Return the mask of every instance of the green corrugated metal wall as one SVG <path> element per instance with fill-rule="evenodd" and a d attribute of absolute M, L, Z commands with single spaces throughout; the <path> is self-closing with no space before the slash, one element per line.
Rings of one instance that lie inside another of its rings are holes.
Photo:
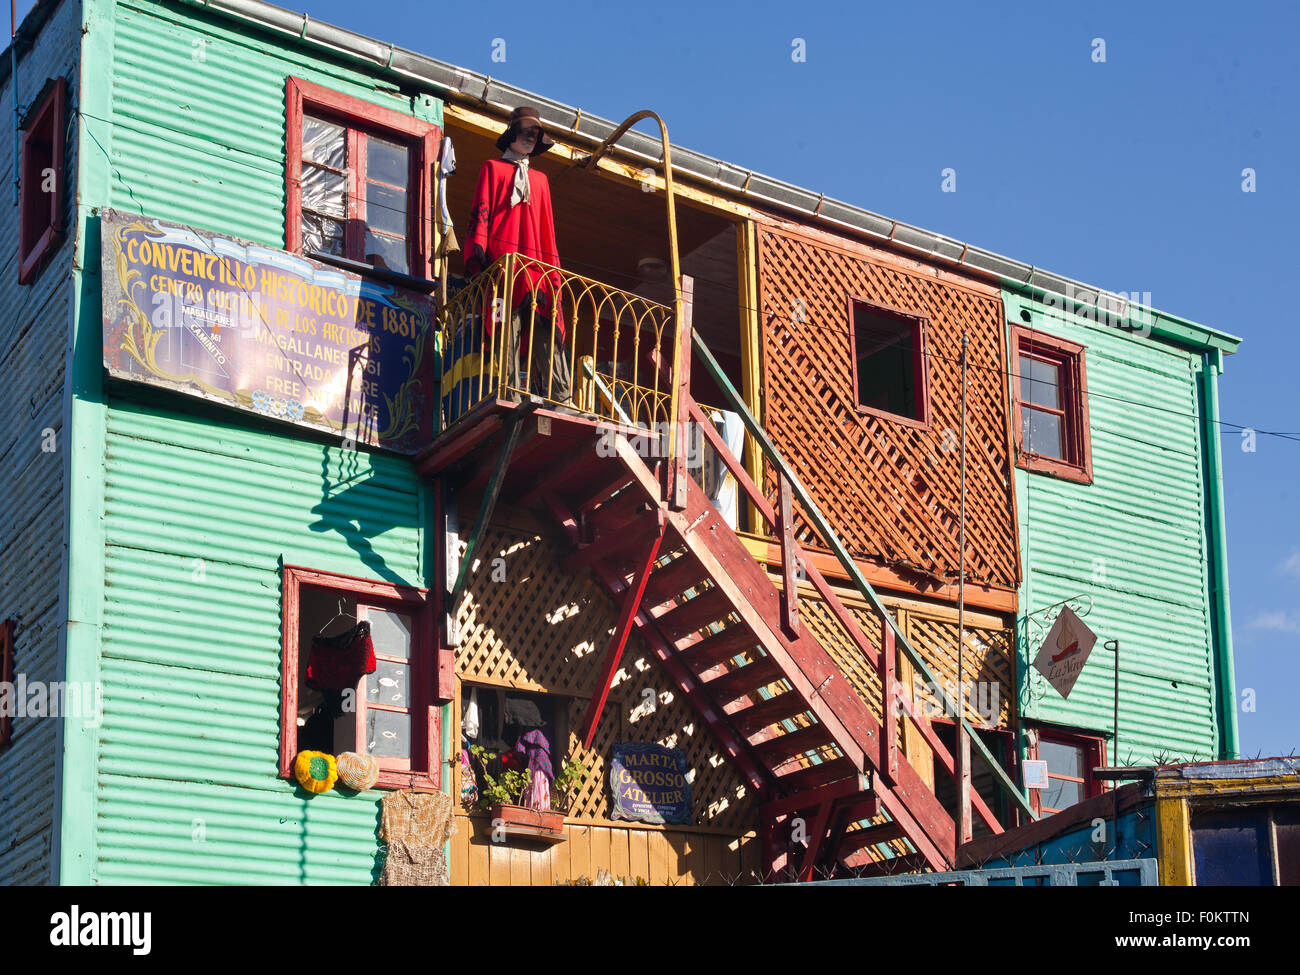
<path fill-rule="evenodd" d="M 1158 753 L 1185 758 L 1217 758 L 1201 443 L 1197 388 L 1200 356 L 1004 292 L 1007 320 L 1022 325 L 1021 309 L 1030 312 L 1030 327 L 1085 345 L 1094 483 L 1083 485 L 1016 468 L 1017 500 L 1024 577 L 1021 590 L 1020 651 L 1022 717 L 1097 731 L 1113 731 L 1113 657 L 1101 644 L 1115 638 L 1121 644 L 1120 760 L 1142 764 Z M 1078 594 L 1090 594 L 1094 607 L 1084 620 L 1100 639 L 1068 700 L 1061 698 L 1028 664 L 1023 616 Z"/>
<path fill-rule="evenodd" d="M 66 851 L 65 878 L 105 882 L 370 883 L 375 865 L 378 793 L 348 798 L 337 792 L 309 799 L 278 776 L 281 562 L 417 586 L 429 584 L 421 525 L 427 494 L 407 459 L 342 450 L 313 433 L 282 428 L 193 400 L 122 386 L 106 391 L 102 457 L 81 454 L 82 462 L 102 464 L 104 580 L 98 668 L 105 687 L 104 721 L 96 742 L 93 796 L 65 801 L 66 835 L 86 836 L 83 848 Z M 282 247 L 284 224 L 284 81 L 289 73 L 410 114 L 413 100 L 387 93 L 395 86 L 290 50 L 289 41 L 270 42 L 231 30 L 218 19 L 160 4 L 88 0 L 83 58 L 86 75 L 111 80 L 111 98 L 98 98 L 83 120 L 95 156 L 84 160 L 85 295 L 79 329 L 98 359 L 98 228 L 89 209 L 107 205 Z M 417 109 L 440 123 L 441 104 Z"/>
<path fill-rule="evenodd" d="M 178 411 L 118 400 L 109 408 L 105 500 L 105 604 L 101 666 L 106 712 L 100 732 L 97 775 L 98 879 L 104 882 L 370 882 L 376 848 L 377 793 L 297 798 L 294 784 L 277 779 L 280 701 L 280 561 L 409 584 L 420 584 L 419 498 L 409 462 L 384 456 L 345 452 L 327 443 L 231 425 L 231 417 L 206 406 Z"/>

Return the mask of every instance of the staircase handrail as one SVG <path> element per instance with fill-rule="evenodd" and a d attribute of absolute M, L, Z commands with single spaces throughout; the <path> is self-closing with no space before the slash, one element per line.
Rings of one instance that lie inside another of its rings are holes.
<path fill-rule="evenodd" d="M 975 751 L 990 769 L 995 783 L 1031 821 L 1037 818 L 1026 796 L 1012 781 L 967 720 L 964 709 L 958 706 L 935 676 L 852 558 L 794 471 L 777 449 L 714 358 L 697 331 L 692 331 L 693 349 L 732 409 L 740 417 L 748 432 L 777 471 L 788 480 L 792 491 L 812 524 L 838 560 L 854 586 L 893 631 L 895 641 L 917 672 L 934 690 L 945 710 L 959 720 Z"/>

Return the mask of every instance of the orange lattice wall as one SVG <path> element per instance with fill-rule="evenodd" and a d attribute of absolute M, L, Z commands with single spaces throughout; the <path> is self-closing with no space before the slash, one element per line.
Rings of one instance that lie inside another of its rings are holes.
<path fill-rule="evenodd" d="M 923 579 L 953 581 L 958 571 L 960 360 L 962 330 L 970 333 L 967 477 L 967 579 L 1011 591 L 1019 582 L 1019 559 L 1011 475 L 1003 311 L 995 289 L 841 238 L 771 219 L 758 226 L 763 363 L 763 422 L 780 451 L 786 456 L 853 555 Z M 926 317 L 929 421 L 925 429 L 856 409 L 850 296 Z M 801 521 L 800 537 L 813 547 L 821 547 Z M 776 493 L 769 471 L 767 490 Z"/>

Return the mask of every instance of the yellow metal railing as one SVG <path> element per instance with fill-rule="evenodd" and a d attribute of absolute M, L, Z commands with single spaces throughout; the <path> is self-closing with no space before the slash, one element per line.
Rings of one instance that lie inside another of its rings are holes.
<path fill-rule="evenodd" d="M 605 420 L 665 431 L 672 417 L 673 308 L 522 255 L 508 254 L 480 273 L 446 303 L 440 314 L 444 368 L 442 390 L 448 425 L 486 399 L 522 400 L 531 397 Z"/>

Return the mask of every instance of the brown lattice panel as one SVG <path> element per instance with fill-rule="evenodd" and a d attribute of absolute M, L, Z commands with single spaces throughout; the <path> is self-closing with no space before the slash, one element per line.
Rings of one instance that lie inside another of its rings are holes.
<path fill-rule="evenodd" d="M 968 627 L 964 653 L 964 679 L 969 682 L 980 682 L 984 687 L 976 687 L 966 699 L 965 715 L 974 727 L 979 727 L 986 723 L 977 704 L 991 705 L 994 686 L 998 696 L 996 727 L 1010 728 L 1011 704 L 1014 699 L 1014 640 L 1013 631 Z M 908 613 L 909 638 L 938 680 L 957 686 L 957 643 L 958 629 L 957 624 Z M 938 699 L 924 687 L 920 702 L 929 706 L 932 712 L 940 708 Z"/>
<path fill-rule="evenodd" d="M 861 244 L 818 242 L 773 226 L 759 228 L 764 371 L 764 424 L 778 448 L 798 472 L 816 502 L 854 555 L 951 581 L 958 572 L 960 365 L 962 331 L 970 332 L 967 486 L 967 578 L 1013 589 L 1019 580 L 1018 548 L 1011 481 L 1002 309 L 997 297 L 930 272 L 907 269 Z M 849 318 L 849 296 L 927 316 L 930 421 L 928 430 L 858 411 L 854 398 L 852 324 Z M 799 520 L 799 538 L 821 547 L 804 520 Z M 776 483 L 769 469 L 766 490 L 774 497 Z"/>
<path fill-rule="evenodd" d="M 575 795 L 569 818 L 584 821 L 609 820 L 608 759 L 618 741 L 655 742 L 683 750 L 693 771 L 692 796 L 696 824 L 741 831 L 752 828 L 757 817 L 752 796 L 722 754 L 716 741 L 634 633 L 630 638 L 590 750 L 579 749 L 576 735 L 595 681 L 600 658 L 616 621 L 616 609 L 588 575 L 574 576 L 558 568 L 562 553 L 550 540 L 528 530 L 500 524 L 489 526 L 456 616 L 462 639 L 457 651 L 457 674 L 463 679 L 570 696 L 568 754 L 578 757 L 590 770 Z M 652 712 L 642 691 L 652 689 L 656 707 Z M 499 577 L 504 568 L 505 581 L 493 581 L 494 569 Z"/>

